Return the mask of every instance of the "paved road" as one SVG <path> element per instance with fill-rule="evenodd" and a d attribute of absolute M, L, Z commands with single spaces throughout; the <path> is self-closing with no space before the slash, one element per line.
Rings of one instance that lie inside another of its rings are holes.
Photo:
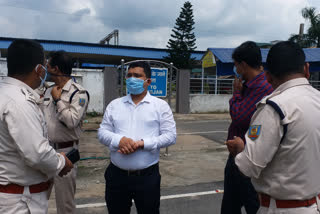
<path fill-rule="evenodd" d="M 219 143 L 223 144 L 227 137 L 227 131 L 230 124 L 230 120 L 204 120 L 198 121 L 200 120 L 196 121 L 177 121 L 177 123 L 178 133 L 183 134 L 188 134 L 199 135 Z"/>
<path fill-rule="evenodd" d="M 215 182 L 203 183 L 195 182 L 191 185 L 177 184 L 177 185 L 167 182 L 167 186 L 162 188 L 161 193 L 164 198 L 161 202 L 161 207 L 160 209 L 162 214 L 178 214 L 182 213 L 187 214 L 211 214 L 220 213 L 220 208 L 222 196 L 222 193 L 216 193 L 215 190 L 223 190 L 223 181 L 215 179 L 217 180 Z M 206 146 L 200 149 L 200 154 L 203 154 L 203 158 L 196 157 L 197 159 L 207 161 L 206 163 L 217 165 L 218 163 L 212 160 L 206 160 L 213 155 L 212 150 L 205 152 L 205 148 L 210 148 L 211 144 L 219 145 L 224 143 L 227 135 L 227 129 L 230 123 L 230 120 L 177 120 L 177 130 L 180 138 L 190 134 L 190 139 L 195 138 L 208 139 L 204 141 L 202 140 L 198 143 L 207 143 Z M 76 202 L 78 206 L 83 206 L 76 209 L 78 214 L 98 214 L 107 213 L 106 207 L 104 205 L 105 202 L 103 194 L 99 194 L 99 197 L 95 197 L 77 198 Z M 169 159 L 175 162 L 178 161 L 186 161 L 186 159 L 181 157 L 179 148 L 171 150 L 173 154 Z M 208 170 L 205 171 L 197 169 L 199 174 L 193 174 L 192 177 L 197 177 L 201 178 L 204 177 Z M 196 171 L 189 167 L 190 168 L 183 168 L 185 177 Z M 222 177 L 224 165 L 224 161 L 219 165 L 219 173 L 218 177 Z M 185 151 L 188 156 L 185 157 L 191 157 L 189 153 L 193 151 Z M 210 173 L 209 178 L 212 182 L 214 180 Z M 134 206 L 131 213 L 136 214 Z M 183 142 L 183 145 L 187 145 L 189 142 Z M 55 212 L 51 208 L 50 214 Z M 180 195 L 183 194 L 188 194 L 193 193 L 190 195 Z M 193 148 L 193 144 L 189 148 Z M 97 205 L 96 207 L 88 207 Z"/>
<path fill-rule="evenodd" d="M 198 184 L 185 187 L 163 188 L 161 194 L 166 198 L 166 196 L 172 196 L 166 199 L 161 200 L 160 213 L 163 214 L 211 214 L 220 213 L 220 208 L 222 196 L 222 193 L 206 193 L 209 191 L 223 188 L 223 182 L 215 182 L 217 183 Z M 93 198 L 89 201 L 77 200 L 77 204 L 86 204 L 89 206 L 93 204 L 99 205 L 98 207 L 90 208 L 78 208 L 76 213 L 82 214 L 95 213 L 97 214 L 108 213 L 106 208 L 103 204 L 105 202 L 103 198 Z M 136 214 L 135 206 L 133 205 L 131 213 Z M 193 195 L 185 193 L 194 193 Z"/>

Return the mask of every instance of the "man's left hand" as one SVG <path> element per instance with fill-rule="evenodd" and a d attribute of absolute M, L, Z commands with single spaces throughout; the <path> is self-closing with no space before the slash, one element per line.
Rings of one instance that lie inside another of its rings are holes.
<path fill-rule="evenodd" d="M 230 140 L 227 141 L 226 144 L 229 151 L 233 157 L 234 157 L 239 153 L 243 151 L 245 146 L 243 140 L 239 137 L 234 137 L 234 139 Z"/>

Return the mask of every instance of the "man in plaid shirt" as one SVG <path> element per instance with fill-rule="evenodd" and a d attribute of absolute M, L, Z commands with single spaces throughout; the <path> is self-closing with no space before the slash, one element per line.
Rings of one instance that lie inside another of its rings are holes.
<path fill-rule="evenodd" d="M 233 97 L 229 100 L 230 108 L 230 113 L 232 121 L 229 127 L 227 140 L 239 137 L 245 142 L 245 138 L 244 136 L 248 129 L 252 115 L 256 109 L 256 104 L 265 96 L 271 94 L 273 90 L 271 85 L 267 81 L 262 68 L 262 58 L 260 48 L 253 42 L 247 41 L 235 49 L 232 55 L 233 60 L 234 60 L 236 76 L 234 82 L 234 90 Z M 244 205 L 247 214 L 255 214 L 259 208 L 259 201 L 258 196 L 251 183 L 250 178 L 244 176 L 240 172 L 235 164 L 233 156 L 230 154 L 225 168 L 224 191 L 221 210 L 221 214 L 241 214 L 241 209 Z"/>

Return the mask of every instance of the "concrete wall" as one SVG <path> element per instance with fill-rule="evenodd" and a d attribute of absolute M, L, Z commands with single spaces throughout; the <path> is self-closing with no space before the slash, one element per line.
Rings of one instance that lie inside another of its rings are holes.
<path fill-rule="evenodd" d="M 72 73 L 75 77 L 77 82 L 87 89 L 90 95 L 90 102 L 88 108 L 88 112 L 92 112 L 103 113 L 103 108 L 104 86 L 104 74 L 101 69 L 80 69 L 74 68 Z"/>
<path fill-rule="evenodd" d="M 104 74 L 102 69 L 80 69 L 74 68 L 73 73 L 78 83 L 82 85 L 89 91 L 90 95 L 90 103 L 88 108 L 88 112 L 92 112 L 103 113 L 104 87 Z M 221 112 L 229 112 L 229 100 L 231 97 L 231 95 L 200 95 L 202 94 L 196 95 L 190 95 L 190 113 L 198 113 Z M 5 58 L 0 58 L 0 76 L 7 76 L 7 64 Z"/>
<path fill-rule="evenodd" d="M 6 58 L 0 58 L 0 76 L 7 76 L 7 65 Z"/>
<path fill-rule="evenodd" d="M 200 94 L 198 95 L 190 95 L 190 112 L 193 113 L 201 113 L 220 112 L 228 112 L 229 110 L 229 99 L 230 99 L 232 95 L 215 95 L 207 94 L 209 95 L 204 94 Z"/>
<path fill-rule="evenodd" d="M 72 75 L 75 76 L 77 82 L 82 85 L 89 91 L 90 95 L 90 103 L 88 108 L 88 112 L 94 112 L 103 113 L 103 108 L 104 86 L 104 74 L 101 69 L 80 69 L 74 68 L 73 71 Z M 0 58 L 0 76 L 7 76 L 7 65 L 6 58 Z"/>

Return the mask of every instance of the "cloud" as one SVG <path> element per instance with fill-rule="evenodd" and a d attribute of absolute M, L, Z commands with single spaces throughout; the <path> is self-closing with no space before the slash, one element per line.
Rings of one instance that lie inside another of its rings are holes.
<path fill-rule="evenodd" d="M 84 8 L 82 9 L 81 9 L 73 13 L 71 18 L 69 19 L 73 22 L 79 22 L 84 15 L 90 15 L 90 9 L 88 8 Z"/>
<path fill-rule="evenodd" d="M 1 32 L 0 36 L 72 41 L 91 42 L 97 43 L 101 39 L 115 29 L 119 29 L 120 35 L 120 45 L 166 48 L 173 27 L 185 0 L 163 0 L 159 1 L 141 0 L 52 0 L 48 1 L 34 0 L 0 0 L 0 22 Z M 247 40 L 253 40 L 259 42 L 269 42 L 273 40 L 285 40 L 293 33 L 298 33 L 300 23 L 307 23 L 301 16 L 301 9 L 307 6 L 315 6 L 320 13 L 320 1 L 314 0 L 223 0 L 191 0 L 194 11 L 196 43 L 198 50 L 204 50 L 209 47 L 234 47 Z"/>

